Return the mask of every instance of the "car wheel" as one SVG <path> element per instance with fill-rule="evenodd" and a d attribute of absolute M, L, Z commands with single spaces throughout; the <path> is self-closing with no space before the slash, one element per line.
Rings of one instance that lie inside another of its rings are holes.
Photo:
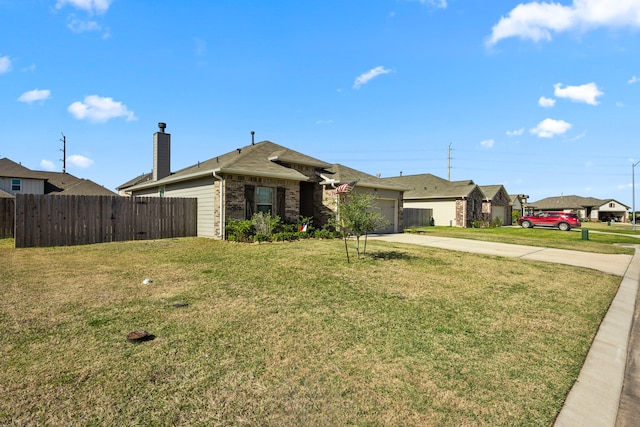
<path fill-rule="evenodd" d="M 558 226 L 559 230 L 564 231 L 569 231 L 570 229 L 570 225 L 568 223 L 562 222 L 558 224 Z"/>
<path fill-rule="evenodd" d="M 521 226 L 524 228 L 528 228 L 532 227 L 532 223 L 530 221 L 524 220 L 526 221 L 522 221 Z"/>

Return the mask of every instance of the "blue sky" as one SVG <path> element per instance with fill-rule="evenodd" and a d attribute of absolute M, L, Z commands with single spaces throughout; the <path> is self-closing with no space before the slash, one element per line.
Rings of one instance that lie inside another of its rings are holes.
<path fill-rule="evenodd" d="M 152 170 L 152 135 L 162 120 L 172 135 L 172 170 L 177 170 L 251 143 L 251 130 L 257 141 L 269 140 L 328 162 L 343 164 L 381 177 L 427 173 L 454 180 L 471 180 L 480 185 L 503 184 L 509 193 L 526 193 L 535 201 L 549 196 L 572 195 L 614 199 L 632 206 L 632 164 L 640 160 L 640 0 L 566 0 L 557 2 L 462 0 L 286 0 L 146 1 L 116 0 L 0 0 L 0 155 L 35 170 L 62 170 L 62 133 L 67 138 L 67 171 L 112 189 L 138 175 Z M 635 169 L 640 187 L 640 164 Z"/>

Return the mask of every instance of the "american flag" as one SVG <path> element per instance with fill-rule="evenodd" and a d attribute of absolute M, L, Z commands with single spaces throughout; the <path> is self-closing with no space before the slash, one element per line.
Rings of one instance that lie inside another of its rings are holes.
<path fill-rule="evenodd" d="M 351 181 L 353 182 L 343 184 L 339 186 L 334 190 L 334 194 L 345 193 L 349 191 L 356 185 L 357 181 Z"/>

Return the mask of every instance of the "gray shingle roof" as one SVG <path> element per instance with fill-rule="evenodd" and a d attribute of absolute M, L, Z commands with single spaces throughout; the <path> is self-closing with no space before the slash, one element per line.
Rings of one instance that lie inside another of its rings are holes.
<path fill-rule="evenodd" d="M 472 180 L 454 181 L 450 181 L 443 179 L 431 174 L 417 174 L 404 176 L 384 178 L 384 180 L 403 187 L 407 189 L 404 195 L 404 199 L 454 199 L 468 197 L 474 190 L 477 186 Z"/>
<path fill-rule="evenodd" d="M 485 196 L 486 199 L 492 200 L 497 196 L 500 191 L 500 190 L 504 188 L 503 185 L 485 185 L 483 186 L 479 186 L 481 190 Z"/>
<path fill-rule="evenodd" d="M 117 189 L 118 190 L 126 189 L 135 185 L 149 181 L 152 179 L 153 175 L 152 173 L 147 173 L 139 176 L 130 180 L 125 183 L 120 185 Z"/>
<path fill-rule="evenodd" d="M 2 158 L 0 161 L 0 176 L 11 178 L 36 179 L 46 179 L 41 176 L 40 172 L 31 170 L 7 158 Z"/>
<path fill-rule="evenodd" d="M 584 197 L 573 195 L 568 196 L 550 197 L 534 202 L 529 203 L 530 206 L 534 206 L 536 209 L 545 210 L 580 209 L 588 207 L 599 207 L 614 199 L 600 199 L 589 197 Z M 624 204 L 617 202 L 619 204 L 626 207 Z"/>
<path fill-rule="evenodd" d="M 90 180 L 79 178 L 67 173 L 57 172 L 42 172 L 41 170 L 40 175 L 46 179 L 45 186 L 45 194 L 78 195 L 107 195 L 111 196 L 117 194 L 112 191 Z"/>
<path fill-rule="evenodd" d="M 357 186 L 371 188 L 376 188 L 401 191 L 405 191 L 406 187 L 377 177 L 340 164 L 335 164 L 325 170 L 327 171 L 321 175 L 324 179 L 323 183 L 342 184 L 357 181 Z"/>
<path fill-rule="evenodd" d="M 330 164 L 284 147 L 269 141 L 264 141 L 246 146 L 179 170 L 158 181 L 148 181 L 136 184 L 132 188 L 146 188 L 178 181 L 182 181 L 202 176 L 211 175 L 215 172 L 221 174 L 233 174 L 255 176 L 261 176 L 300 181 L 307 181 L 308 177 L 287 165 L 292 163 L 318 168 L 330 167 Z M 123 188 L 124 184 L 118 187 Z"/>

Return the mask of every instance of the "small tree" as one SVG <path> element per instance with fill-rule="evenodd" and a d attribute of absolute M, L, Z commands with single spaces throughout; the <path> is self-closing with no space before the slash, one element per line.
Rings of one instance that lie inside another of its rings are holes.
<path fill-rule="evenodd" d="M 346 242 L 347 237 L 349 233 L 353 234 L 356 238 L 356 250 L 357 258 L 360 259 L 360 237 L 365 234 L 365 241 L 363 255 L 366 253 L 366 238 L 367 234 L 375 230 L 388 224 L 388 222 L 380 212 L 380 209 L 375 205 L 376 196 L 368 193 L 357 194 L 352 191 L 339 195 L 338 212 L 338 224 L 345 241 L 345 248 L 347 256 L 347 261 L 349 262 L 348 248 Z"/>

